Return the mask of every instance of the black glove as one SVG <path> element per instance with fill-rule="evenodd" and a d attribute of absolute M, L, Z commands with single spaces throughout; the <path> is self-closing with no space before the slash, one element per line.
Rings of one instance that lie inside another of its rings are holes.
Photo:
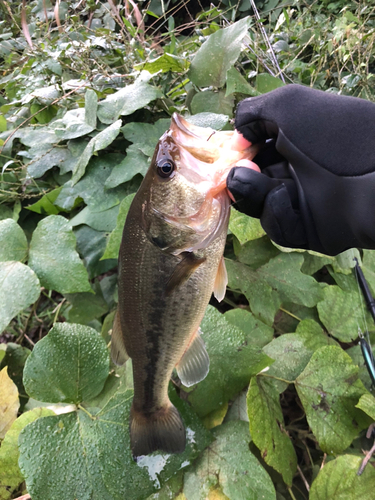
<path fill-rule="evenodd" d="M 375 104 L 358 98 L 334 95 L 299 85 L 287 85 L 267 94 L 243 100 L 238 107 L 235 123 L 236 129 L 251 143 L 265 143 L 264 147 L 253 161 L 259 165 L 262 173 L 243 167 L 234 167 L 229 174 L 226 184 L 236 200 L 237 208 L 251 216 L 259 218 L 264 229 L 276 243 L 288 247 L 314 250 L 329 255 L 335 255 L 349 248 L 355 247 L 375 249 Z"/>

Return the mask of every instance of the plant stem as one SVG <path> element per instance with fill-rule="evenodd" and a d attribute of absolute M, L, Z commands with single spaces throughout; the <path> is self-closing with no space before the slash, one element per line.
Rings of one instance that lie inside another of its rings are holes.
<path fill-rule="evenodd" d="M 94 418 L 92 414 L 91 416 L 90 412 L 84 408 L 84 407 L 79 404 L 78 403 L 77 407 L 89 416 L 91 420 L 95 420 L 95 416 Z"/>
<path fill-rule="evenodd" d="M 287 488 L 292 499 L 295 500 L 296 500 L 296 498 L 293 493 L 291 487 L 288 486 Z"/>
<path fill-rule="evenodd" d="M 278 377 L 264 373 L 260 373 L 258 376 L 268 377 L 269 378 L 281 381 L 282 382 L 289 384 L 294 384 L 295 382 L 296 381 L 291 381 Z"/>
<path fill-rule="evenodd" d="M 289 311 L 281 307 L 279 309 L 283 312 L 287 314 L 297 320 L 301 322 L 303 320 Z"/>

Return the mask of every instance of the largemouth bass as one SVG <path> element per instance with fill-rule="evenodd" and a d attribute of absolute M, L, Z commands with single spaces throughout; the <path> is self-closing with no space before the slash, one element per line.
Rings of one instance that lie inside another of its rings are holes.
<path fill-rule="evenodd" d="M 185 429 L 180 414 L 168 399 L 168 384 L 174 367 L 184 386 L 190 386 L 204 379 L 209 369 L 209 358 L 199 331 L 199 326 L 212 293 L 220 300 L 225 296 L 227 277 L 223 258 L 230 208 L 230 200 L 226 190 L 226 178 L 230 168 L 243 158 L 252 159 L 255 151 L 251 148 L 240 152 L 231 150 L 228 145 L 232 132 L 219 132 L 191 125 L 176 113 L 172 118 L 171 127 L 159 140 L 149 169 L 130 207 L 124 228 L 119 258 L 119 306 L 112 332 L 112 357 L 115 363 L 123 364 L 129 355 L 133 361 L 134 395 L 130 420 L 130 435 L 132 454 L 136 457 L 160 450 L 170 453 L 179 453 L 185 449 Z"/>

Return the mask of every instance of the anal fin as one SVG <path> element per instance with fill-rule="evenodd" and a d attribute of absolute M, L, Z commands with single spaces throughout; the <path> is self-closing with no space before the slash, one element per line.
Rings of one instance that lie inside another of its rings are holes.
<path fill-rule="evenodd" d="M 121 366 L 126 362 L 129 357 L 126 350 L 124 343 L 123 336 L 121 328 L 120 317 L 117 309 L 115 316 L 112 329 L 111 342 L 111 356 L 112 360 L 116 365 Z"/>
<path fill-rule="evenodd" d="M 177 373 L 183 385 L 187 387 L 191 386 L 203 380 L 207 375 L 209 371 L 209 357 L 203 340 L 200 334 L 200 329 L 192 336 L 189 346 L 176 366 Z"/>
<path fill-rule="evenodd" d="M 222 301 L 225 296 L 227 284 L 228 282 L 228 277 L 225 265 L 224 257 L 222 257 L 220 261 L 215 280 L 213 293 L 215 297 L 219 302 Z"/>

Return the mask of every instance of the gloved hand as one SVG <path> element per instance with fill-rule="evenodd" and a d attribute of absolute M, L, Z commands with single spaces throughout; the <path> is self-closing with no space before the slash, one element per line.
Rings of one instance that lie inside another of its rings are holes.
<path fill-rule="evenodd" d="M 227 187 L 234 197 L 238 209 L 253 217 L 260 218 L 263 228 L 274 241 L 282 246 L 313 250 L 330 255 L 335 255 L 349 248 L 355 247 L 375 249 L 375 104 L 362 99 L 335 95 L 297 85 L 288 85 L 263 95 L 243 100 L 238 107 L 235 123 L 236 129 L 251 143 L 265 143 L 263 148 L 254 160 L 260 167 L 260 172 L 242 167 L 236 167 L 231 170 L 227 180 Z"/>

